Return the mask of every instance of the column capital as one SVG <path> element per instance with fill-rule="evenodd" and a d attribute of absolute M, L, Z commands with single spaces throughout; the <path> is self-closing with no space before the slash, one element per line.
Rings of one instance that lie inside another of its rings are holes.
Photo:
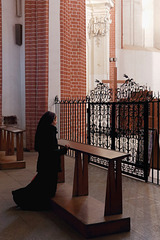
<path fill-rule="evenodd" d="M 105 36 L 106 34 L 109 30 L 111 21 L 110 16 L 110 9 L 114 7 L 114 5 L 113 0 L 98 0 L 100 1 L 94 0 L 87 0 L 86 4 L 87 8 L 87 12 L 88 12 L 87 16 L 88 22 L 88 31 L 89 37 L 101 36 Z"/>

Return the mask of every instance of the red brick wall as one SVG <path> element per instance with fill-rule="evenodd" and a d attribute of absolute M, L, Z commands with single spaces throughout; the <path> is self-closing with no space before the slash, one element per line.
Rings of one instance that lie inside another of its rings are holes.
<path fill-rule="evenodd" d="M 78 0 L 80 1 L 72 0 L 61 0 L 60 5 L 60 63 L 61 71 L 60 69 L 61 98 L 62 100 L 67 99 L 75 99 L 82 98 L 86 96 L 86 22 L 85 18 L 86 18 L 85 0 Z M 79 107 L 79 112 L 75 112 L 75 107 L 72 103 L 72 105 L 68 105 L 68 109 L 62 105 L 60 111 L 61 114 L 60 119 L 61 130 L 60 131 L 61 138 L 66 138 L 72 140 L 79 139 L 82 134 L 80 126 L 78 129 L 79 131 L 77 132 L 75 122 L 78 122 L 78 124 L 83 125 L 81 121 L 81 116 L 83 115 L 83 111 Z M 64 133 L 66 129 L 68 129 L 68 133 Z M 71 114 L 67 115 L 68 111 Z M 76 132 L 78 133 L 76 138 Z"/>
<path fill-rule="evenodd" d="M 48 39 L 49 17 L 49 0 L 26 0 L 25 3 L 25 73 L 26 85 L 25 83 L 26 91 L 26 145 L 27 149 L 32 150 L 34 146 L 34 140 L 35 132 L 39 119 L 44 112 L 48 110 Z"/>
<path fill-rule="evenodd" d="M 40 117 L 48 108 L 48 23 L 48 0 L 40 1 L 42 0 L 26 0 L 25 5 L 25 12 L 26 16 L 25 23 L 25 36 L 26 64 L 25 62 L 26 72 L 26 144 L 28 149 L 32 149 L 34 145 L 34 137 L 37 124 Z M 60 55 L 61 67 L 61 99 L 68 98 L 78 98 L 86 96 L 86 39 L 85 16 L 85 0 L 76 1 L 68 0 L 61 0 L 61 9 L 60 14 L 61 26 L 61 51 Z"/>
<path fill-rule="evenodd" d="M 60 42 L 60 48 L 61 50 L 60 55 L 61 73 L 60 71 L 61 81 L 61 99 L 72 98 L 78 98 L 86 96 L 86 34 L 85 11 L 85 0 L 80 0 L 78 1 L 74 0 L 61 0 L 60 5 L 60 35 L 61 33 Z"/>
<path fill-rule="evenodd" d="M 2 11 L 1 4 L 1 0 L 0 1 L 0 125 L 2 122 Z"/>
<path fill-rule="evenodd" d="M 116 57 L 115 54 L 116 54 L 115 49 L 115 43 L 116 45 L 115 40 L 115 4 L 114 6 L 111 10 L 110 15 L 111 13 L 111 18 L 112 22 L 110 26 L 110 58 L 114 58 Z M 112 85 L 111 83 L 111 88 L 113 88 L 114 80 L 114 68 L 116 65 L 116 63 L 114 62 L 110 62 L 110 79 L 113 83 Z"/>

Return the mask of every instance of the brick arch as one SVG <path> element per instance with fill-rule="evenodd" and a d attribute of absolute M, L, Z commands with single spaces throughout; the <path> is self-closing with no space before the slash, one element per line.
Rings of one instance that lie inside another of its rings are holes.
<path fill-rule="evenodd" d="M 26 0 L 25 3 L 25 72 L 26 104 L 26 145 L 27 149 L 32 150 L 34 147 L 34 140 L 35 132 L 39 118 L 41 117 L 44 112 L 48 110 L 48 42 L 49 20 L 49 0 Z"/>

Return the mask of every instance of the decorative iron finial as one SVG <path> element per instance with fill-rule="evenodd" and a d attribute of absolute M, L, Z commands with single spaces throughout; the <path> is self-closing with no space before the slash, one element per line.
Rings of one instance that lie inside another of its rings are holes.
<path fill-rule="evenodd" d="M 57 104 L 59 100 L 58 95 L 56 95 L 54 101 L 54 105 L 56 102 Z"/>
<path fill-rule="evenodd" d="M 126 78 L 129 78 L 126 74 L 122 75 Z"/>
<path fill-rule="evenodd" d="M 100 80 L 96 79 L 95 82 L 98 84 L 102 85 L 105 84 L 100 81 Z"/>

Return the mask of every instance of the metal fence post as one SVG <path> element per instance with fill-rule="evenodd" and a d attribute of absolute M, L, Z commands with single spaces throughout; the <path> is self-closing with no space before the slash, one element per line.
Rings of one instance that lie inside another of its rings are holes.
<path fill-rule="evenodd" d="M 148 182 L 148 169 L 149 171 L 148 166 L 149 168 L 148 163 L 148 114 L 149 108 L 148 110 L 149 105 L 147 100 L 145 103 L 144 101 L 144 176 L 145 182 Z"/>
<path fill-rule="evenodd" d="M 111 149 L 114 150 L 115 150 L 115 102 L 113 102 L 112 105 L 112 112 L 111 127 L 111 140 L 112 138 Z"/>
<path fill-rule="evenodd" d="M 91 142 L 90 135 L 90 99 L 88 99 L 88 103 L 87 114 L 87 144 L 89 144 L 89 146 Z"/>

